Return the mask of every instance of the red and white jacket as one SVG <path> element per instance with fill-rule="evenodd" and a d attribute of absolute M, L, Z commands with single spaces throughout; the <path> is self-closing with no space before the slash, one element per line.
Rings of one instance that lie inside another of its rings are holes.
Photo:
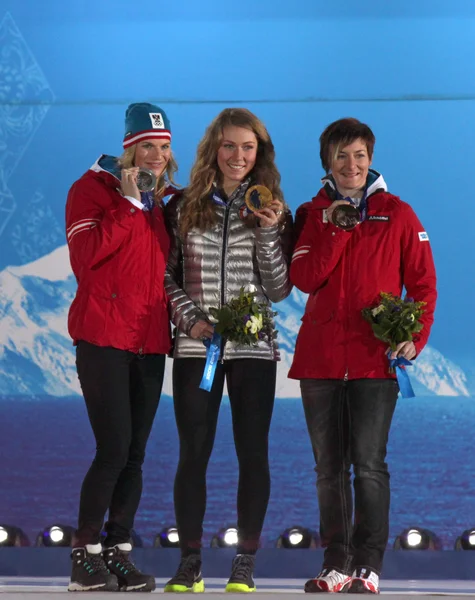
<path fill-rule="evenodd" d="M 375 338 L 370 325 L 361 314 L 363 308 L 377 305 L 381 290 L 400 296 L 404 285 L 408 296 L 427 303 L 422 319 L 424 327 L 413 339 L 418 353 L 422 350 L 429 337 L 436 301 L 436 275 L 428 236 L 411 207 L 399 198 L 387 192 L 383 179 L 380 175 L 368 190 L 366 219 L 349 233 L 326 221 L 326 209 L 333 203 L 331 184 L 327 183 L 309 203 L 305 203 L 297 210 L 296 221 L 298 240 L 294 250 L 290 273 L 291 282 L 299 289 L 309 295 L 297 340 L 293 362 L 289 374 L 290 379 L 339 379 L 384 378 L 393 377 L 388 371 L 387 345 Z"/>
<path fill-rule="evenodd" d="M 155 206 L 152 211 L 142 211 L 140 202 L 133 203 L 121 195 L 119 179 L 114 175 L 115 158 L 103 155 L 69 190 L 66 207 L 66 226 L 71 265 L 78 284 L 76 296 L 70 308 L 68 323 L 69 332 L 75 344 L 81 340 L 100 346 L 108 346 L 141 354 L 167 354 L 171 346 L 170 328 L 164 284 L 164 276 L 169 250 L 169 239 L 165 225 L 163 210 Z"/>

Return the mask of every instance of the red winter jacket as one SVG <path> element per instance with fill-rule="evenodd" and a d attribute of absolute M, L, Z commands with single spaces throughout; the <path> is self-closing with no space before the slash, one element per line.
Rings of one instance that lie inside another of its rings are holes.
<path fill-rule="evenodd" d="M 297 340 L 293 362 L 289 374 L 290 378 L 340 379 L 383 378 L 394 377 L 388 373 L 387 344 L 376 339 L 369 324 L 361 314 L 363 308 L 377 305 L 381 290 L 400 296 L 404 284 L 408 296 L 427 303 L 422 320 L 424 328 L 413 338 L 418 354 L 428 341 L 436 300 L 436 275 L 428 237 L 411 207 L 397 197 L 386 192 L 384 181 L 379 177 L 384 189 L 371 185 L 376 192 L 368 196 L 366 220 L 349 233 L 326 221 L 324 212 L 332 203 L 330 187 L 322 188 L 312 202 L 304 204 L 297 210 L 296 225 L 302 227 L 293 255 L 290 274 L 291 281 L 298 288 L 309 295 Z"/>
<path fill-rule="evenodd" d="M 141 354 L 155 353 L 168 354 L 171 344 L 169 319 L 163 281 L 168 256 L 169 242 L 162 209 L 155 206 L 152 211 L 143 211 L 124 198 L 118 190 L 120 184 L 119 179 L 110 172 L 114 159 L 104 156 L 73 185 L 69 192 L 66 207 L 66 226 L 71 265 L 78 284 L 76 296 L 70 308 L 68 323 L 69 332 L 75 343 L 82 340 L 101 346 L 108 346 Z"/>

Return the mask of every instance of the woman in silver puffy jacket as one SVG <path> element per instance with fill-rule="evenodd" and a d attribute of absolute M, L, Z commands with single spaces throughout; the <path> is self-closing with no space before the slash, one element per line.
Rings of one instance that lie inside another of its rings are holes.
<path fill-rule="evenodd" d="M 171 318 L 177 330 L 174 348 L 173 389 L 175 412 L 180 441 L 180 455 L 174 489 L 175 510 L 182 557 L 177 573 L 164 588 L 169 592 L 204 591 L 204 582 L 201 575 L 201 541 L 206 502 L 206 470 L 213 446 L 225 379 L 232 412 L 234 438 L 239 465 L 238 508 L 238 547 L 226 591 L 254 591 L 253 566 L 270 494 L 270 480 L 268 456 L 268 435 L 275 397 L 276 369 L 279 353 L 276 340 L 261 339 L 255 347 L 224 340 L 221 346 L 220 357 L 210 392 L 200 389 L 206 358 L 205 338 L 211 339 L 214 331 L 210 308 L 219 308 L 239 295 L 239 288 L 254 285 L 256 302 L 279 302 L 290 294 L 289 266 L 292 249 L 292 217 L 283 200 L 273 144 L 263 123 L 247 109 L 225 109 L 211 123 L 199 145 L 188 188 L 169 202 L 166 209 L 172 240 L 165 283 L 171 309 Z M 247 214 L 244 197 L 248 187 L 255 184 L 265 185 L 272 193 L 273 200 L 269 207 Z"/>

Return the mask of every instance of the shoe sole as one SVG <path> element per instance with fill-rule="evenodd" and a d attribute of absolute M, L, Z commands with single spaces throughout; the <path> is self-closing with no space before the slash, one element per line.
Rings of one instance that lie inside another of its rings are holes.
<path fill-rule="evenodd" d="M 372 594 L 374 595 L 379 594 L 379 590 L 377 591 L 373 591 L 366 587 L 363 581 L 359 580 L 356 580 L 352 581 L 351 585 L 346 593 L 363 594 Z"/>
<path fill-rule="evenodd" d="M 156 589 L 156 585 L 144 584 L 140 584 L 142 585 L 130 586 L 120 586 L 119 589 L 120 592 L 152 592 Z"/>
<path fill-rule="evenodd" d="M 156 588 L 156 583 L 154 578 L 149 581 L 141 584 L 135 585 L 127 585 L 124 581 L 119 578 L 119 591 L 124 592 L 135 592 L 133 591 L 142 592 L 153 592 Z"/>
<path fill-rule="evenodd" d="M 199 581 L 201 582 L 194 583 L 191 588 L 186 586 L 173 584 L 165 586 L 164 591 L 166 593 L 202 593 L 205 591 L 205 587 L 204 580 Z"/>
<path fill-rule="evenodd" d="M 323 589 L 314 581 L 310 581 L 305 584 L 304 589 L 304 593 L 346 593 L 351 585 L 351 577 L 349 580 L 336 590 L 329 590 L 327 585 L 327 589 Z"/>
<path fill-rule="evenodd" d="M 228 583 L 225 588 L 225 592 L 232 593 L 249 593 L 254 592 L 256 591 L 256 587 L 250 587 L 245 584 L 233 583 Z"/>
<path fill-rule="evenodd" d="M 112 592 L 119 591 L 119 587 L 117 583 L 100 584 L 92 586 L 85 586 L 75 582 L 71 582 L 68 587 L 68 591 L 73 592 L 105 591 L 110 591 Z"/>

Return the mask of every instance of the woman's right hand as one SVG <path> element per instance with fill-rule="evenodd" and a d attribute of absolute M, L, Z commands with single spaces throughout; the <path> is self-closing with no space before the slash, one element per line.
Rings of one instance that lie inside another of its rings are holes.
<path fill-rule="evenodd" d="M 332 216 L 333 212 L 338 206 L 343 205 L 347 205 L 351 204 L 351 203 L 345 200 L 335 200 L 326 210 L 326 214 L 327 220 L 330 224 L 332 221 Z"/>
<path fill-rule="evenodd" d="M 136 181 L 139 169 L 138 167 L 134 167 L 126 169 L 122 169 L 121 174 L 121 190 L 123 195 L 132 197 L 136 199 L 140 202 L 141 200 L 140 190 L 138 189 Z"/>
<path fill-rule="evenodd" d="M 206 339 L 212 339 L 214 332 L 214 328 L 212 324 L 204 320 L 198 320 L 193 326 L 190 331 L 190 337 L 194 339 L 200 339 L 204 341 Z"/>

